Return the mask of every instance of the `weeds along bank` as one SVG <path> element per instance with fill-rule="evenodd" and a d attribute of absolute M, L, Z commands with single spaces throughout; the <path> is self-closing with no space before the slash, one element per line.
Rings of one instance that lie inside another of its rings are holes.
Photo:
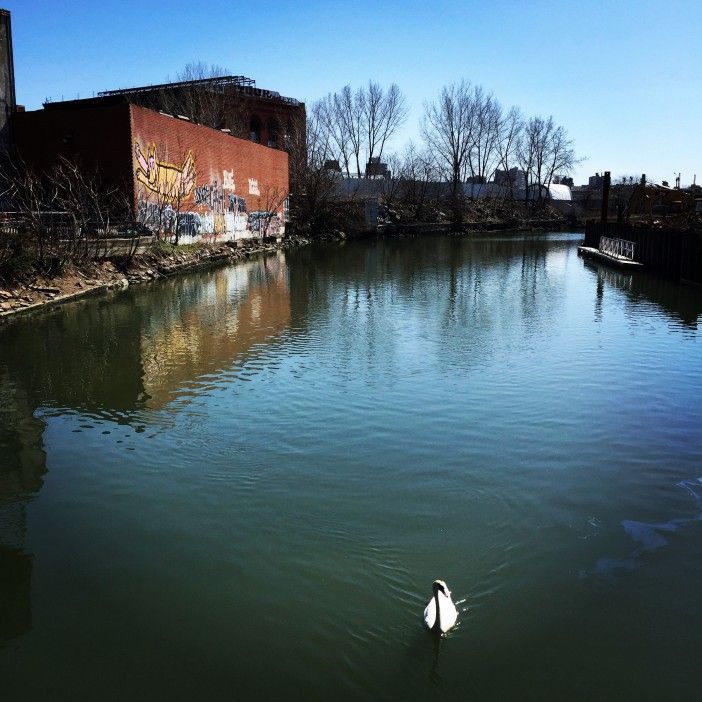
<path fill-rule="evenodd" d="M 21 270 L 13 270 L 11 279 L 0 274 L 0 320 L 18 313 L 25 313 L 80 298 L 87 295 L 171 276 L 196 268 L 235 262 L 256 255 L 264 254 L 305 245 L 309 240 L 299 236 L 290 236 L 280 241 L 248 240 L 238 246 L 227 244 L 200 244 L 176 246 L 163 242 L 158 242 L 142 252 L 128 258 L 122 257 L 68 261 L 57 271 L 28 268 Z"/>

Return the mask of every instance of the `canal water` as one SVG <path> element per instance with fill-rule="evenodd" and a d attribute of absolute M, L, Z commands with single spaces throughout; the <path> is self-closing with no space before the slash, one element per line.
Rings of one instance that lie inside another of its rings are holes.
<path fill-rule="evenodd" d="M 698 698 L 702 626 L 702 360 L 701 291 L 638 274 L 634 277 L 591 265 L 577 256 L 577 233 L 531 237 L 394 239 L 311 247 L 78 302 L 0 326 L 0 697 L 4 700 L 332 699 L 337 700 L 665 700 Z M 440 641 L 423 630 L 421 616 L 435 578 L 446 580 L 460 609 L 459 626 Z"/>

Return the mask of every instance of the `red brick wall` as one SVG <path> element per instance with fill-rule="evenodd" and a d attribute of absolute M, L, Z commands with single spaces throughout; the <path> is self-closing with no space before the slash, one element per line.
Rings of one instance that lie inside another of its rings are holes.
<path fill-rule="evenodd" d="M 131 106 L 132 163 L 137 211 L 142 219 L 161 216 L 165 204 L 177 212 L 185 242 L 191 240 L 191 235 L 231 238 L 251 235 L 252 229 L 268 227 L 267 235 L 279 234 L 284 222 L 284 199 L 288 194 L 288 157 L 285 152 L 236 138 L 217 130 L 197 125 L 141 107 Z M 262 211 L 276 214 L 251 217 L 251 213 Z M 246 212 L 241 211 L 244 200 Z"/>
<path fill-rule="evenodd" d="M 97 172 L 106 184 L 123 188 L 135 203 L 135 216 L 155 230 L 178 214 L 183 241 L 192 241 L 204 236 L 231 239 L 263 233 L 273 235 L 281 233 L 285 217 L 284 202 L 289 190 L 287 153 L 233 137 L 223 132 L 125 103 L 95 106 L 78 105 L 23 113 L 13 116 L 19 155 L 38 172 L 49 170 L 62 156 L 80 165 L 91 174 Z M 146 164 L 140 163 L 136 153 L 137 143 Z M 270 213 L 251 217 L 256 212 Z M 149 156 L 154 160 L 149 168 Z"/>

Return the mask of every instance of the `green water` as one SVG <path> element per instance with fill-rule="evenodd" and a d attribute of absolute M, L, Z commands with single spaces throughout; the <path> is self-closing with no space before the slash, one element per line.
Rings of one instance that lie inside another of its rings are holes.
<path fill-rule="evenodd" d="M 325 699 L 332 700 L 678 700 L 698 698 L 702 623 L 702 348 L 699 326 L 702 292 L 642 275 L 633 277 L 592 266 L 577 256 L 578 235 L 558 234 L 534 238 L 386 240 L 305 249 L 86 300 L 0 326 L 0 699 L 9 700 Z M 441 641 L 422 630 L 421 615 L 436 577 L 447 580 L 460 609 L 459 626 Z"/>

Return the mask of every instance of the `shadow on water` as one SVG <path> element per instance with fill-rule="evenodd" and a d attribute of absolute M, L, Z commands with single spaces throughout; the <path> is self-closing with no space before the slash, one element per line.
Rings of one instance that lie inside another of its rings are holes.
<path fill-rule="evenodd" d="M 34 417 L 32 407 L 27 404 L 27 398 L 17 391 L 4 373 L 0 373 L 0 474 L 0 644 L 25 633 L 31 629 L 31 595 L 32 555 L 26 551 L 25 538 L 27 529 L 26 510 L 28 502 L 41 489 L 46 468 L 46 460 L 42 437 L 45 425 L 43 421 Z"/>
<path fill-rule="evenodd" d="M 590 260 L 583 259 L 583 265 L 596 276 L 595 319 L 601 320 L 603 299 L 607 288 L 623 292 L 628 298 L 630 311 L 638 311 L 643 303 L 651 303 L 670 320 L 692 330 L 697 330 L 699 317 L 702 313 L 702 297 L 698 288 L 689 285 L 685 285 L 641 271 L 634 273 L 623 272 Z"/>
<path fill-rule="evenodd" d="M 102 418 L 140 430 L 152 421 L 155 412 L 179 397 L 198 378 L 235 364 L 241 366 L 255 357 L 266 343 L 272 343 L 289 324 L 290 310 L 284 259 L 281 254 L 227 268 L 164 281 L 145 288 L 115 293 L 62 306 L 31 317 L 11 320 L 0 328 L 0 643 L 24 634 L 31 628 L 31 593 L 32 555 L 26 549 L 27 505 L 40 491 L 47 468 L 42 436 L 51 417 L 69 413 Z"/>

